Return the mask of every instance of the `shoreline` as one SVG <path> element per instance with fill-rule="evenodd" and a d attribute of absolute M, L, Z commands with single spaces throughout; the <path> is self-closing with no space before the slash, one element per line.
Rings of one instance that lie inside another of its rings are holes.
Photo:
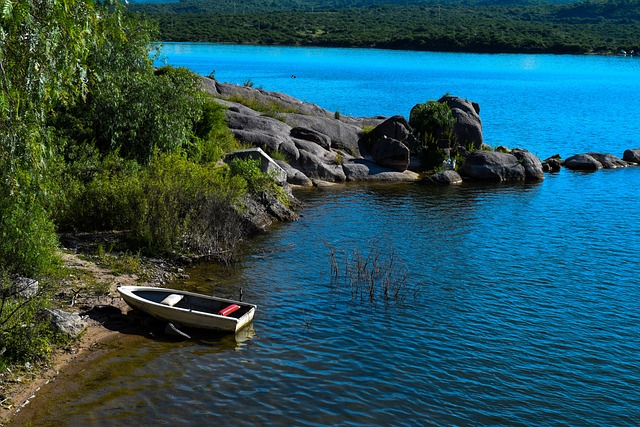
<path fill-rule="evenodd" d="M 118 329 L 108 327 L 106 319 L 97 318 L 88 314 L 98 306 L 119 311 L 125 315 L 131 310 L 116 292 L 119 285 L 146 285 L 157 286 L 168 280 L 178 277 L 168 262 L 163 269 L 154 264 L 145 265 L 145 269 L 153 269 L 152 276 L 161 277 L 161 282 L 154 280 L 142 280 L 138 275 L 129 273 L 119 274 L 112 268 L 99 267 L 95 262 L 85 259 L 76 253 L 62 253 L 63 267 L 71 267 L 76 271 L 80 270 L 91 275 L 93 279 L 109 284 L 109 292 L 105 295 L 87 295 L 85 301 L 76 307 L 61 306 L 60 308 L 81 314 L 87 323 L 87 327 L 79 337 L 63 348 L 55 349 L 47 363 L 29 370 L 22 369 L 18 372 L 3 372 L 0 378 L 0 388 L 4 400 L 0 402 L 0 426 L 8 425 L 20 414 L 32 407 L 40 406 L 39 396 L 40 390 L 67 373 L 74 366 L 83 362 L 102 349 L 104 343 L 117 338 L 122 332 Z M 60 288 L 70 288 L 71 284 L 64 283 Z"/>

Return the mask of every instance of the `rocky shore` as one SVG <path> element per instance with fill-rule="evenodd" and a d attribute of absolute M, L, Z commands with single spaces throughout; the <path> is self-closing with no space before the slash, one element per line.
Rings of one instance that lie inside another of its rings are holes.
<path fill-rule="evenodd" d="M 542 161 L 526 149 L 500 146 L 494 149 L 484 142 L 479 104 L 458 97 L 446 95 L 437 102 L 448 105 L 455 120 L 452 137 L 434 141 L 434 149 L 441 157 L 436 168 L 426 168 L 419 152 L 425 148 L 418 139 L 418 133 L 403 116 L 362 118 L 346 117 L 281 93 L 223 83 L 203 77 L 206 90 L 228 108 L 226 112 L 230 129 L 237 139 L 255 147 L 259 147 L 268 155 L 281 159 L 274 162 L 286 173 L 286 181 L 290 184 L 300 186 L 320 185 L 324 182 L 357 182 L 372 181 L 395 182 L 419 182 L 435 185 L 454 185 L 466 182 L 510 182 L 543 180 L 545 172 L 557 172 L 562 166 L 572 170 L 589 171 L 630 166 L 640 164 L 640 149 L 627 150 L 621 159 L 610 154 L 592 153 L 576 154 L 563 161 L 558 154 Z"/>

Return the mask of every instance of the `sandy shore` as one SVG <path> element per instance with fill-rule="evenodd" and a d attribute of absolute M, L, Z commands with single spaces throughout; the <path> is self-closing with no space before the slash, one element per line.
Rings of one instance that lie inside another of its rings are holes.
<path fill-rule="evenodd" d="M 157 267 L 149 267 L 153 270 L 151 283 L 142 282 L 136 274 L 126 274 L 118 275 L 108 269 L 102 268 L 90 261 L 73 254 L 65 253 L 63 257 L 64 265 L 83 272 L 85 276 L 109 286 L 108 296 L 85 295 L 74 307 L 58 307 L 66 311 L 76 312 L 86 315 L 87 327 L 79 339 L 63 349 L 56 350 L 48 363 L 44 366 L 36 367 L 29 371 L 23 369 L 21 372 L 6 372 L 0 374 L 0 409 L 0 426 L 9 425 L 14 418 L 22 418 L 31 408 L 42 404 L 38 400 L 38 394 L 42 387 L 57 379 L 63 373 L 89 357 L 102 348 L 101 343 L 117 338 L 121 332 L 107 324 L 114 313 L 121 317 L 130 310 L 119 296 L 116 289 L 121 285 L 157 285 L 171 277 L 172 273 Z"/>

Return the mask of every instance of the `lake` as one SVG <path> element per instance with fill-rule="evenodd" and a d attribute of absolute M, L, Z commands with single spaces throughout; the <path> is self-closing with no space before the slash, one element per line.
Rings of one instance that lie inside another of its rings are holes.
<path fill-rule="evenodd" d="M 640 424 L 640 306 L 637 255 L 640 249 L 640 167 L 591 173 L 563 172 L 548 175 L 542 183 L 506 185 L 464 185 L 454 188 L 430 188 L 417 185 L 348 185 L 295 192 L 305 202 L 300 221 L 283 224 L 252 242 L 246 257 L 231 270 L 204 264 L 190 271 L 190 279 L 172 286 L 234 298 L 243 288 L 245 300 L 259 305 L 253 328 L 237 340 L 229 337 L 170 343 L 145 337 L 122 336 L 120 349 L 97 359 L 60 394 L 52 386 L 43 396 L 51 406 L 33 414 L 33 425 L 176 425 L 423 426 L 530 425 L 632 426 Z M 413 105 L 449 93 L 479 102 L 487 144 L 525 147 L 541 157 L 599 151 L 621 156 L 624 149 L 640 146 L 635 118 L 640 86 L 640 59 L 612 57 L 450 54 L 364 50 L 168 44 L 164 46 L 165 62 L 187 66 L 204 75 L 214 70 L 218 80 L 241 84 L 248 80 L 266 89 L 281 91 L 341 113 L 360 116 L 407 114 Z M 350 260 L 377 255 L 377 262 L 406 293 L 403 298 L 386 300 L 379 292 L 372 299 L 351 282 L 332 280 L 332 250 L 341 273 Z"/>

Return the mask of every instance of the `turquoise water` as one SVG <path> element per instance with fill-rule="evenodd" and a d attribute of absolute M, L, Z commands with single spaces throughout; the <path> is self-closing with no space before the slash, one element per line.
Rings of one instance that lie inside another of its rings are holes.
<path fill-rule="evenodd" d="M 251 244 L 249 255 L 230 272 L 205 264 L 190 272 L 191 279 L 174 286 L 232 297 L 243 287 L 245 299 L 260 305 L 249 340 L 194 340 L 179 344 L 122 337 L 122 347 L 74 379 L 74 388 L 60 395 L 52 388 L 44 396 L 51 408 L 33 416 L 34 425 L 119 425 L 446 426 L 509 425 L 634 426 L 640 424 L 640 306 L 637 256 L 640 246 L 640 167 L 586 174 L 562 171 L 536 184 L 500 185 L 465 185 L 454 188 L 430 188 L 413 185 L 350 185 L 296 193 L 306 204 L 298 222 L 284 224 Z M 581 152 L 590 149 L 618 153 L 639 143 L 635 122 L 639 61 L 628 58 L 441 54 L 347 50 L 168 45 L 170 61 L 205 72 L 214 62 L 218 79 L 239 82 L 249 78 L 269 89 L 279 90 L 355 115 L 394 114 L 447 91 L 480 102 L 487 140 L 522 141 L 521 145 L 544 154 Z M 408 295 L 402 302 L 353 298 L 350 287 L 332 284 L 330 247 L 340 254 L 393 253 L 399 275 L 406 270 Z M 292 54 L 301 58 L 297 69 L 290 67 Z M 344 76 L 353 76 L 355 89 L 350 88 Z"/>

